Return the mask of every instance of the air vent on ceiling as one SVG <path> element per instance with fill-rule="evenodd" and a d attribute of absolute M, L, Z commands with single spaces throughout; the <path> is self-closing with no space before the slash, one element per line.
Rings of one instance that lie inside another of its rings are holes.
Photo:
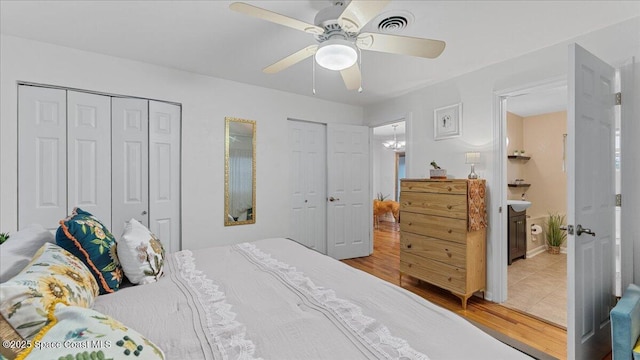
<path fill-rule="evenodd" d="M 386 33 L 394 33 L 399 32 L 405 29 L 413 20 L 413 15 L 407 11 L 400 11 L 397 10 L 393 11 L 386 12 L 377 17 L 378 21 L 377 29 L 381 32 Z"/>

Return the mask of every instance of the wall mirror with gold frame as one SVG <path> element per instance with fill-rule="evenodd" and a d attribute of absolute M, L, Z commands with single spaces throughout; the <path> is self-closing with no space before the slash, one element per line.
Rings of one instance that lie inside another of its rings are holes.
<path fill-rule="evenodd" d="M 225 185 L 224 222 L 225 226 L 229 226 L 255 223 L 256 209 L 256 159 L 255 155 L 256 133 L 256 121 L 226 117 L 225 122 Z"/>

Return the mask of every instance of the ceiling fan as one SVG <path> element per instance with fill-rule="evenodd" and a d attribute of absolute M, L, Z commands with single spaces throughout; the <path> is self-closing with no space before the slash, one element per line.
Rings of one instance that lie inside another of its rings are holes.
<path fill-rule="evenodd" d="M 337 1 L 333 5 L 318 12 L 313 24 L 302 21 L 242 2 L 233 2 L 229 9 L 251 16 L 282 25 L 314 35 L 318 44 L 308 46 L 264 68 L 263 72 L 270 74 L 276 73 L 289 67 L 311 56 L 315 56 L 316 63 L 324 68 L 340 72 L 347 89 L 362 91 L 361 84 L 361 73 L 358 61 L 360 50 L 367 50 L 429 58 L 437 58 L 445 48 L 445 41 L 387 34 L 359 32 L 365 25 L 380 13 L 380 12 L 391 0 L 374 1 L 370 0 L 353 0 L 347 4 L 343 1 Z"/>

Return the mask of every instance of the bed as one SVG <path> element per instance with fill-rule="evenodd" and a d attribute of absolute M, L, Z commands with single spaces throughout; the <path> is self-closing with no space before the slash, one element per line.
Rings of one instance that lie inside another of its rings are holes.
<path fill-rule="evenodd" d="M 273 238 L 247 243 L 166 254 L 163 273 L 155 282 L 142 285 L 124 286 L 115 292 L 97 296 L 91 310 L 115 319 L 142 334 L 169 359 L 468 359 L 529 359 L 527 355 L 495 339 L 452 312 L 441 308 L 400 287 L 386 282 L 284 238 Z M 46 358 L 31 354 L 33 358 Z"/>

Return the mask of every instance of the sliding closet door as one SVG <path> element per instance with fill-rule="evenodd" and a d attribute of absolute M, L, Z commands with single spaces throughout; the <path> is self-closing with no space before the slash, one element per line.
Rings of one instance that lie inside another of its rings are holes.
<path fill-rule="evenodd" d="M 141 99 L 119 98 L 113 97 L 112 103 L 112 232 L 117 239 L 121 236 L 125 223 L 133 217 L 148 227 L 148 135 L 148 101 Z"/>
<path fill-rule="evenodd" d="M 95 215 L 107 228 L 111 230 L 111 101 L 109 96 L 100 95 L 71 91 L 67 91 L 67 117 L 68 205 L 68 214 L 76 206 Z"/>
<path fill-rule="evenodd" d="M 168 252 L 180 251 L 180 140 L 181 112 L 179 106 L 150 100 L 149 107 L 149 228 L 162 242 Z"/>
<path fill-rule="evenodd" d="M 38 223 L 48 229 L 56 229 L 60 220 L 67 216 L 67 173 L 66 150 L 66 91 L 55 89 L 26 86 L 19 86 L 18 123 L 18 229 L 33 223 Z"/>

